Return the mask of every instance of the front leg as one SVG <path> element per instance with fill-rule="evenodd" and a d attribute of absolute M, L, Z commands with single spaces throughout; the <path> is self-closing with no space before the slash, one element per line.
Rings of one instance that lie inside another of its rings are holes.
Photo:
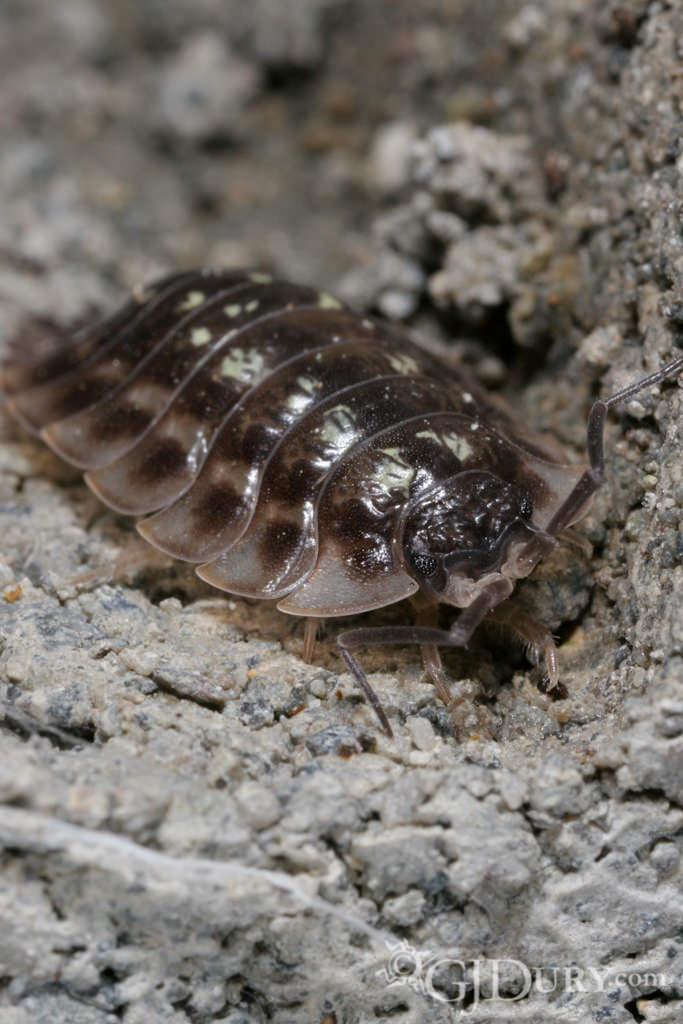
<path fill-rule="evenodd" d="M 489 736 L 489 727 L 486 710 L 474 702 L 475 687 L 470 679 L 449 681 L 444 668 L 438 646 L 434 644 L 424 644 L 420 647 L 424 671 L 433 683 L 441 700 L 449 714 L 457 737 L 465 739 L 474 734 Z M 434 603 L 424 603 L 419 594 L 412 600 L 416 610 L 416 624 L 427 626 L 436 626 L 438 622 L 439 605 Z"/>
<path fill-rule="evenodd" d="M 439 650 L 437 644 L 421 644 L 420 649 L 424 671 L 431 679 L 442 702 L 448 711 L 452 711 L 455 701 L 448 685 L 446 675 Z M 411 600 L 415 610 L 415 625 L 433 628 L 438 627 L 439 604 L 432 601 L 425 601 L 420 593 Z"/>
<path fill-rule="evenodd" d="M 533 616 L 523 610 L 515 598 L 510 598 L 494 608 L 489 612 L 486 621 L 493 622 L 509 626 L 524 640 L 525 644 L 538 651 L 542 651 L 544 655 L 550 690 L 557 688 L 559 683 L 559 666 L 557 650 L 553 637 L 547 628 Z"/>
<path fill-rule="evenodd" d="M 448 631 L 427 625 L 369 627 L 346 631 L 338 635 L 337 640 L 341 655 L 365 696 L 377 715 L 387 735 L 393 736 L 386 714 L 377 696 L 372 689 L 362 668 L 351 652 L 353 648 L 377 644 L 388 645 L 419 644 L 423 651 L 427 650 L 430 666 L 435 663 L 431 653 L 433 649 L 438 659 L 439 682 L 435 679 L 437 690 L 446 707 L 450 709 L 453 705 L 453 699 L 447 687 L 437 648 L 441 646 L 454 647 L 464 647 L 471 635 L 492 608 L 509 595 L 511 586 L 508 580 L 498 580 L 483 589 L 471 604 L 464 609 Z M 439 684 L 443 680 L 443 689 Z"/>

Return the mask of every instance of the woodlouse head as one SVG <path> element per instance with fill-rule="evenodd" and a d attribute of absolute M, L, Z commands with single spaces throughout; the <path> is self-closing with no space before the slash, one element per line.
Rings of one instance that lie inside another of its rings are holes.
<path fill-rule="evenodd" d="M 444 481 L 422 496 L 406 512 L 402 534 L 402 552 L 406 565 L 424 590 L 430 591 L 441 601 L 460 607 L 466 607 L 483 587 L 496 577 L 510 581 L 528 575 L 553 540 L 532 523 L 533 503 L 526 490 L 489 472 L 472 470 L 460 473 Z"/>

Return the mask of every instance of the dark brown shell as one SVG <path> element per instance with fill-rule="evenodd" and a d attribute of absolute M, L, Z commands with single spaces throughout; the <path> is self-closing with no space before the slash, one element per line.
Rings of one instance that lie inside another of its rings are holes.
<path fill-rule="evenodd" d="M 87 471 L 87 482 L 104 502 L 121 512 L 145 516 L 138 528 L 150 542 L 179 558 L 202 563 L 197 572 L 210 583 L 232 593 L 279 600 L 283 611 L 310 616 L 333 616 L 377 608 L 413 594 L 420 586 L 396 543 L 406 509 L 459 472 L 486 471 L 530 495 L 533 525 L 542 530 L 577 481 L 581 468 L 567 466 L 551 444 L 531 435 L 462 372 L 444 366 L 399 330 L 353 313 L 325 292 L 273 280 L 260 272 L 199 270 L 175 274 L 149 286 L 113 316 L 65 341 L 60 337 L 42 358 L 16 351 L 0 378 L 13 413 L 67 460 Z"/>

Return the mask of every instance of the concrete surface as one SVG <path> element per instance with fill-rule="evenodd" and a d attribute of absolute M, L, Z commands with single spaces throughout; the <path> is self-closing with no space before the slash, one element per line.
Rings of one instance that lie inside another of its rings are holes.
<path fill-rule="evenodd" d="M 594 554 L 564 545 L 525 586 L 525 596 L 559 635 L 564 700 L 552 701 L 537 689 L 543 675 L 506 634 L 485 633 L 445 660 L 467 701 L 451 723 L 422 674 L 416 650 L 372 650 L 363 658 L 397 733 L 393 742 L 382 736 L 335 654 L 332 623 L 311 667 L 301 662 L 302 627 L 272 608 L 218 594 L 138 541 L 129 521 L 103 510 L 75 473 L 0 413 L 0 1024 L 410 1022 L 482 1022 L 675 1021 L 681 993 L 681 905 L 683 558 L 680 385 L 673 381 L 610 415 L 607 483 L 581 528 Z M 0 9 L 2 151 L 0 155 L 0 294 L 4 340 L 26 312 L 68 318 L 118 300 L 129 286 L 177 264 L 259 262 L 405 321 L 509 398 L 532 425 L 553 432 L 581 458 L 589 403 L 661 364 L 680 345 L 683 308 L 681 11 L 676 2 L 553 0 L 540 4 L 360 0 L 139 2 L 7 0 Z M 405 611 L 392 608 L 374 619 L 395 622 Z"/>

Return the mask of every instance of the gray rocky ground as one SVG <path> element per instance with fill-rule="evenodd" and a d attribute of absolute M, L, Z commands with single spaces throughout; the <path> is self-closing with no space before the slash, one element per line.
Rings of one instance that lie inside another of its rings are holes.
<path fill-rule="evenodd" d="M 680 385 L 671 381 L 613 414 L 609 426 L 608 482 L 581 528 L 594 554 L 562 546 L 524 587 L 525 597 L 558 632 L 565 700 L 552 701 L 537 688 L 543 674 L 503 635 L 484 633 L 446 662 L 466 700 L 455 723 L 441 710 L 412 650 L 374 649 L 363 656 L 397 733 L 393 742 L 381 735 L 335 654 L 333 623 L 311 667 L 303 664 L 301 626 L 270 608 L 221 595 L 137 541 L 129 522 L 103 510 L 75 473 L 0 413 L 0 1024 L 348 1022 L 446 1022 L 459 1019 L 464 991 L 470 1019 L 483 1022 L 675 1021 L 681 993 L 681 888 L 683 557 Z M 581 454 L 589 401 L 655 368 L 677 349 L 683 323 L 682 14 L 678 2 L 551 0 L 539 4 L 461 0 L 231 0 L 5 1 L 1 4 L 0 297 L 4 340 L 27 311 L 67 318 L 120 299 L 126 288 L 173 265 L 256 262 L 335 290 L 356 304 L 405 321 L 512 401 L 526 419 Z M 395 621 L 404 611 L 391 608 L 374 620 Z"/>

